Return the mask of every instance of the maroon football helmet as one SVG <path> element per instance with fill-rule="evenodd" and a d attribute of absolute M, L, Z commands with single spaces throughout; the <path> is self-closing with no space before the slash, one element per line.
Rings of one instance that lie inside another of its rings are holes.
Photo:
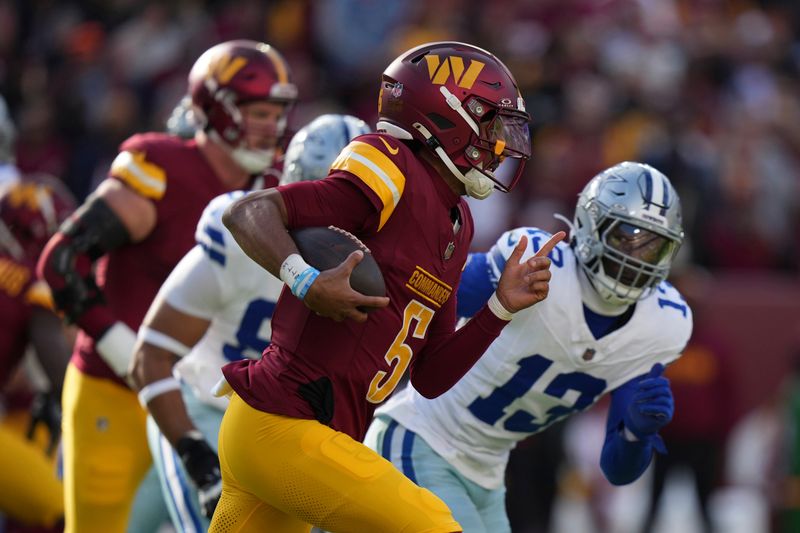
<path fill-rule="evenodd" d="M 514 77 L 503 63 L 491 53 L 471 45 L 457 42 L 435 42 L 422 45 L 405 52 L 391 63 L 383 73 L 379 99 L 377 129 L 401 139 L 416 139 L 432 149 L 458 179 L 465 183 L 469 196 L 485 199 L 495 187 L 507 193 L 516 184 L 531 153 L 530 137 L 528 125 L 530 118 Z"/>
<path fill-rule="evenodd" d="M 27 176 L 19 181 L 3 187 L 0 191 L 0 247 L 18 260 L 36 261 L 44 246 L 60 225 L 76 207 L 76 203 L 70 192 L 57 178 L 41 174 L 34 176 Z"/>
<path fill-rule="evenodd" d="M 244 126 L 239 106 L 244 103 L 263 100 L 287 105 L 284 113 L 278 124 L 277 131 L 278 139 L 284 135 L 291 105 L 297 100 L 298 91 L 291 79 L 291 74 L 287 63 L 276 49 L 265 43 L 248 40 L 234 40 L 217 44 L 202 54 L 192 67 L 188 80 L 188 89 L 199 125 L 219 140 L 223 141 L 234 149 L 234 158 L 250 172 L 260 172 L 271 165 L 274 150 L 255 150 L 242 146 L 244 138 Z"/>

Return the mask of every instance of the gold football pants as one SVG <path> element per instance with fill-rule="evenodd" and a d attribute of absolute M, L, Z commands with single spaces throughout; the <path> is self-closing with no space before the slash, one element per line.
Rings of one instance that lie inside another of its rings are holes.
<path fill-rule="evenodd" d="M 45 454 L 45 447 L 25 438 L 24 433 L 28 420 L 27 413 L 22 417 L 9 416 L 0 426 L 0 481 L 0 511 L 18 521 L 28 525 L 52 527 L 64 514 L 63 491 L 61 481 L 57 478 L 55 461 Z"/>
<path fill-rule="evenodd" d="M 446 505 L 431 492 L 414 484 L 391 464 L 370 449 L 346 435 L 312 420 L 297 419 L 263 412 L 250 407 L 234 393 L 221 425 L 219 445 L 223 482 L 222 498 L 216 509 L 209 531 L 213 533 L 244 532 L 307 533 L 312 525 L 335 532 L 430 533 L 462 531 Z"/>
<path fill-rule="evenodd" d="M 63 449 L 66 533 L 125 533 L 135 492 L 152 461 L 146 438 L 146 415 L 134 392 L 110 381 L 85 375 L 70 363 L 65 378 L 62 403 L 63 407 Z"/>

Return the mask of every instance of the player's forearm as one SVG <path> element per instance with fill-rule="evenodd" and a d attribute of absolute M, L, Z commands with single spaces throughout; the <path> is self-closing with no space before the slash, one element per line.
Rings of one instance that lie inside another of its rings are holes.
<path fill-rule="evenodd" d="M 414 363 L 411 370 L 411 382 L 422 395 L 428 398 L 434 398 L 449 390 L 474 365 L 509 322 L 499 318 L 485 305 L 466 325 L 435 344 L 429 343 Z"/>
<path fill-rule="evenodd" d="M 174 446 L 180 437 L 194 428 L 183 401 L 179 383 L 173 376 L 172 369 L 178 357 L 166 350 L 144 343 L 136 351 L 131 372 L 131 376 L 139 391 L 139 398 L 144 407 L 148 410 L 158 425 L 161 431 Z"/>
<path fill-rule="evenodd" d="M 65 314 L 69 321 L 77 324 L 96 340 L 117 320 L 105 302 L 104 295 L 95 281 L 93 263 L 105 254 L 130 242 L 130 235 L 124 223 L 104 199 L 99 197 L 90 197 L 62 226 L 50 240 L 42 253 L 37 266 L 38 275 L 45 280 L 51 288 L 56 306 Z"/>
<path fill-rule="evenodd" d="M 61 398 L 61 390 L 67 366 L 71 356 L 72 347 L 64 335 L 60 318 L 49 310 L 38 308 L 34 310 L 29 328 L 29 336 L 33 345 L 38 359 L 51 385 L 51 390 L 57 398 Z"/>
<path fill-rule="evenodd" d="M 286 230 L 287 220 L 286 208 L 279 192 L 272 190 L 251 193 L 237 200 L 228 207 L 222 218 L 224 224 L 229 230 L 240 247 L 248 256 L 276 277 L 280 276 L 280 266 L 289 255 L 298 253 L 297 247 Z"/>
<path fill-rule="evenodd" d="M 160 430 L 171 444 L 174 448 L 180 438 L 188 432 L 197 429 L 189 416 L 180 389 L 163 394 L 151 400 L 147 407 L 149 412 L 157 424 Z"/>

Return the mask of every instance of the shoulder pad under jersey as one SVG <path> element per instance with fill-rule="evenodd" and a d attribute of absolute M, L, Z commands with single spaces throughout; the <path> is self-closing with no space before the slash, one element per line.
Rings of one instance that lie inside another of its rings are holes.
<path fill-rule="evenodd" d="M 381 201 L 382 207 L 378 229 L 382 227 L 389 218 L 399 202 L 405 189 L 406 179 L 404 172 L 406 157 L 413 157 L 408 147 L 400 141 L 388 135 L 374 133 L 359 136 L 344 148 L 331 166 L 331 170 L 340 170 L 345 171 L 359 178 Z"/>

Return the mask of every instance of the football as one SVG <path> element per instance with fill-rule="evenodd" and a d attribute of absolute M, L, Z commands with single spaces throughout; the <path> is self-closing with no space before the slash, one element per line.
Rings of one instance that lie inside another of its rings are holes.
<path fill-rule="evenodd" d="M 291 230 L 290 234 L 305 261 L 312 266 L 321 271 L 336 267 L 346 259 L 350 253 L 360 249 L 364 252 L 364 258 L 355 268 L 351 274 L 350 279 L 351 287 L 358 292 L 370 296 L 386 296 L 385 284 L 383 276 L 377 263 L 367 247 L 353 235 L 346 231 L 332 226 L 326 227 L 310 227 Z"/>

